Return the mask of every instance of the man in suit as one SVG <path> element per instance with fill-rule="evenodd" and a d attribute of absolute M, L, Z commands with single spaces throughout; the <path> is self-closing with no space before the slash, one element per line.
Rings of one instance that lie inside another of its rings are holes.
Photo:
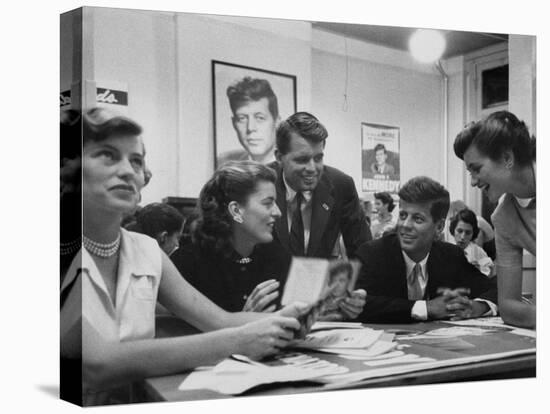
<path fill-rule="evenodd" d="M 269 165 L 277 171 L 277 204 L 283 216 L 274 225 L 274 243 L 279 243 L 292 255 L 325 258 L 334 257 L 339 245 L 338 241 L 341 234 L 347 255 L 353 258 L 357 249 L 363 242 L 372 239 L 352 178 L 337 169 L 324 165 L 323 160 L 325 143 L 329 133 L 316 117 L 306 112 L 298 112 L 281 122 L 276 131 L 276 162 Z M 341 319 L 354 319 L 362 312 L 366 294 L 364 290 L 358 289 L 340 303 Z"/>
<path fill-rule="evenodd" d="M 496 315 L 496 289 L 495 284 L 467 261 L 462 250 L 457 246 L 436 240 L 438 235 L 443 229 L 449 205 L 449 193 L 442 185 L 427 177 L 414 177 L 402 186 L 399 192 L 400 204 L 397 233 L 364 244 L 357 250 L 357 257 L 363 262 L 357 286 L 366 290 L 368 294 L 365 306 L 358 319 L 363 322 L 386 323 L 404 323 L 427 320 L 473 318 L 483 316 Z"/>
<path fill-rule="evenodd" d="M 281 122 L 276 131 L 277 147 L 275 153 L 277 162 L 269 165 L 277 171 L 277 203 L 283 215 L 275 225 L 275 237 L 292 255 L 328 258 L 333 257 L 340 233 L 343 239 L 347 256 L 352 257 L 359 246 L 372 237 L 358 197 L 353 179 L 337 169 L 324 165 L 323 160 L 325 145 L 329 133 L 316 117 L 306 112 L 298 112 Z"/>

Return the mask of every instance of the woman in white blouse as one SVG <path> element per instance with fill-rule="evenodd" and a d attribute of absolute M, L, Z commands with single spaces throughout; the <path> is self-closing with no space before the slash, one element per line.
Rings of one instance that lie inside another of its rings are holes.
<path fill-rule="evenodd" d="M 97 107 L 84 114 L 82 123 L 83 139 L 81 160 L 83 229 L 82 245 L 61 280 L 61 359 L 82 361 L 82 405 L 91 405 L 129 402 L 129 384 L 135 380 L 184 371 L 202 365 L 211 365 L 233 354 L 243 354 L 256 359 L 275 353 L 287 345 L 301 326 L 297 319 L 307 309 L 297 304 L 288 307 L 275 314 L 226 312 L 205 298 L 182 277 L 154 239 L 144 235 L 126 231 L 120 225 L 122 218 L 136 208 L 147 174 L 141 127 L 129 118 L 112 115 Z M 205 333 L 180 337 L 154 339 L 155 323 L 155 306 L 157 299 L 166 308 Z"/>

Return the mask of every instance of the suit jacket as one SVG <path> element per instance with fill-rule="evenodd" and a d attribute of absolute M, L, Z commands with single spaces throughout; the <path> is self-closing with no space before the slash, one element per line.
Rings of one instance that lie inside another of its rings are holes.
<path fill-rule="evenodd" d="M 367 290 L 366 303 L 362 312 L 358 319 L 362 322 L 381 323 L 399 323 L 418 322 L 411 317 L 411 309 L 416 301 L 408 299 L 408 292 L 406 276 L 406 267 L 397 234 L 392 234 L 364 244 L 357 250 L 357 257 L 361 260 L 362 266 L 356 287 Z M 444 242 L 434 241 L 427 263 L 428 282 L 426 288 L 426 300 L 437 296 L 437 289 L 441 287 L 455 288 L 462 287 L 471 289 L 470 298 L 482 298 L 497 303 L 496 285 L 493 280 L 486 277 L 474 266 L 468 262 L 462 249 L 457 246 Z"/>
<path fill-rule="evenodd" d="M 309 242 L 306 256 L 313 257 L 330 258 L 339 234 L 342 234 L 348 257 L 353 257 L 358 247 L 363 243 L 372 239 L 371 233 L 360 204 L 353 179 L 349 176 L 334 168 L 325 166 L 319 182 L 312 194 L 312 211 Z M 291 255 L 287 213 L 286 188 L 282 176 L 282 167 L 276 162 L 269 165 L 277 171 L 277 204 L 283 216 L 276 222 L 274 230 L 275 242 L 281 244 Z"/>

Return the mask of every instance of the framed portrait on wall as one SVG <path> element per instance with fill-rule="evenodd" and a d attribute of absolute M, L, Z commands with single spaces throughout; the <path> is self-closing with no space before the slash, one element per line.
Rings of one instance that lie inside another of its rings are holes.
<path fill-rule="evenodd" d="M 296 111 L 297 106 L 296 89 L 296 76 L 247 66 L 213 60 L 212 65 L 213 99 L 213 113 L 215 164 L 215 168 L 229 161 L 250 159 L 266 164 L 275 160 L 274 152 L 275 148 L 275 130 L 280 120 L 285 119 Z"/>
<path fill-rule="evenodd" d="M 388 192 L 394 194 L 398 192 L 400 184 L 400 128 L 392 126 L 368 123 L 362 123 L 361 127 L 362 145 L 362 190 L 366 192 Z"/>

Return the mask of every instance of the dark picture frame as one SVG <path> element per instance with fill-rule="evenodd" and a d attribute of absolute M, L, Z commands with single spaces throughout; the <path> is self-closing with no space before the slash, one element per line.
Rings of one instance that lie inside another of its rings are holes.
<path fill-rule="evenodd" d="M 249 154 L 241 143 L 232 119 L 233 115 L 227 94 L 228 87 L 235 84 L 247 76 L 253 79 L 263 79 L 268 82 L 277 99 L 279 119 L 285 119 L 297 110 L 297 79 L 294 75 L 238 64 L 212 60 L 212 79 L 213 127 L 215 168 L 227 160 L 236 159 L 249 159 Z"/>

